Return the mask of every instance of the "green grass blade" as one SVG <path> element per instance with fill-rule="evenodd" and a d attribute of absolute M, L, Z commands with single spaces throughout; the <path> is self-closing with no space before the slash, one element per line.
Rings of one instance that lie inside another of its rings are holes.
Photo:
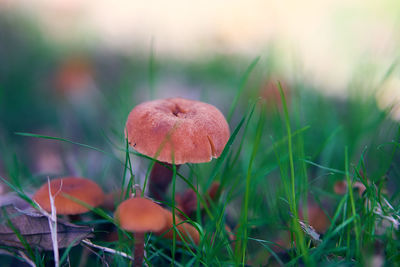
<path fill-rule="evenodd" d="M 207 182 L 207 188 L 208 188 L 217 175 L 224 161 L 227 156 L 234 141 L 246 118 L 246 116 L 244 116 L 239 123 L 230 137 L 223 151 L 217 161 L 216 165 Z"/>
<path fill-rule="evenodd" d="M 300 228 L 298 221 L 299 217 L 297 209 L 296 197 L 295 180 L 295 173 L 293 156 L 292 143 L 292 134 L 289 116 L 286 99 L 284 92 L 280 83 L 277 84 L 279 89 L 283 107 L 285 123 L 287 132 L 288 140 L 288 148 L 290 171 L 290 182 L 291 186 L 289 200 L 290 205 L 290 209 L 293 215 L 292 222 L 295 232 L 297 244 L 300 248 L 301 253 L 304 257 L 306 264 L 309 264 L 308 257 L 308 251 L 306 248 L 304 241 L 304 235 Z"/>
<path fill-rule="evenodd" d="M 240 232 L 243 232 L 242 239 L 238 246 L 242 248 L 241 254 L 242 258 L 241 260 L 244 267 L 245 263 L 246 253 L 247 248 L 248 230 L 248 225 L 249 202 L 251 181 L 252 173 L 252 169 L 256 155 L 261 143 L 262 133 L 265 121 L 265 105 L 261 110 L 259 120 L 257 126 L 256 135 L 254 140 L 253 147 L 252 151 L 247 170 L 245 190 L 244 201 L 244 206 L 242 209 L 242 220 L 241 224 L 242 228 Z"/>

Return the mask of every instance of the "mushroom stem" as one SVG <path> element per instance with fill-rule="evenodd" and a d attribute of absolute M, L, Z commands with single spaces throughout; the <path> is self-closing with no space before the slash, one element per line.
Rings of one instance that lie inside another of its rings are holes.
<path fill-rule="evenodd" d="M 168 187 L 172 180 L 173 173 L 172 166 L 172 165 L 168 163 L 164 163 L 164 165 L 156 161 L 151 172 L 150 176 L 149 187 L 150 195 L 156 199 L 158 200 L 162 200 L 166 199 L 164 197 Z M 180 166 L 181 165 L 176 165 L 176 170 L 178 170 Z"/>
<path fill-rule="evenodd" d="M 140 185 L 136 184 L 133 186 L 133 189 L 134 197 L 141 197 L 142 193 L 142 189 L 141 189 Z"/>
<path fill-rule="evenodd" d="M 143 263 L 144 253 L 144 241 L 145 233 L 141 232 L 136 232 L 134 235 L 135 239 L 134 252 L 134 261 L 133 266 L 136 267 L 141 267 Z"/>

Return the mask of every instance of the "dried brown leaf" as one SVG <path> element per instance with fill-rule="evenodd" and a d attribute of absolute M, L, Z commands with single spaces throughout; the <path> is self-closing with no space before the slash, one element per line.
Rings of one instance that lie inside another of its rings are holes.
<path fill-rule="evenodd" d="M 35 215 L 26 212 L 22 212 L 12 205 L 3 206 L 0 215 L 0 245 L 2 245 L 19 248 L 24 248 L 16 232 L 22 236 L 31 247 L 40 249 L 41 250 L 51 250 L 53 249 L 50 229 L 47 217 Z M 57 233 L 58 247 L 63 248 L 77 245 L 81 240 L 89 237 L 93 231 L 91 227 L 75 225 L 64 221 L 57 220 Z"/>

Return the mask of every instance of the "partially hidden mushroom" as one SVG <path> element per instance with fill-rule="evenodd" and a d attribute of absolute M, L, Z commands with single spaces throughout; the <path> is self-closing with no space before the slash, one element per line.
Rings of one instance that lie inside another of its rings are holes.
<path fill-rule="evenodd" d="M 119 189 L 105 194 L 105 198 L 103 204 L 100 206 L 106 210 L 111 211 L 115 211 L 116 206 L 121 200 L 121 194 L 126 193 Z"/>
<path fill-rule="evenodd" d="M 324 211 L 320 206 L 315 203 L 308 203 L 307 208 L 307 215 L 306 217 L 301 208 L 299 211 L 299 216 L 300 220 L 306 220 L 307 223 L 311 226 L 319 233 L 323 233 L 327 230 L 331 223 L 328 217 Z"/>
<path fill-rule="evenodd" d="M 184 215 L 191 216 L 196 211 L 197 207 L 197 197 L 196 192 L 189 188 L 182 193 L 180 194 L 176 194 L 175 197 L 175 202 L 177 206 L 177 209 L 183 212 L 184 213 L 179 215 L 181 215 L 186 214 Z M 216 181 L 214 181 L 211 185 L 207 191 L 204 196 L 206 203 L 207 207 L 211 206 L 210 205 L 210 202 L 216 202 L 221 194 L 222 188 L 220 183 Z M 200 206 L 203 208 L 205 207 Z"/>
<path fill-rule="evenodd" d="M 49 191 L 49 184 L 50 186 L 51 194 L 54 199 L 54 204 L 57 214 L 66 215 L 77 215 L 88 212 L 90 207 L 96 207 L 102 204 L 104 200 L 104 194 L 99 185 L 89 179 L 78 177 L 64 177 L 51 180 L 50 183 L 43 184 L 33 196 L 33 200 L 37 202 L 42 208 L 48 212 L 52 210 Z"/>
<path fill-rule="evenodd" d="M 197 197 L 196 192 L 189 188 L 182 193 L 180 194 L 176 194 L 175 197 L 175 202 L 178 210 L 180 210 L 185 214 L 189 216 L 192 215 L 197 208 Z"/>
<path fill-rule="evenodd" d="M 348 186 L 347 181 L 343 180 L 339 180 L 341 181 L 337 181 L 334 185 L 334 191 L 336 194 L 343 195 L 347 193 L 348 191 Z M 357 181 L 352 184 L 352 188 L 358 190 L 358 193 L 361 198 L 364 192 L 365 192 L 366 188 L 364 184 L 358 181 Z"/>
<path fill-rule="evenodd" d="M 149 189 L 151 195 L 158 199 L 162 199 L 172 178 L 171 164 L 178 165 L 188 163 L 199 163 L 208 162 L 220 156 L 230 136 L 230 132 L 228 124 L 223 114 L 214 106 L 203 102 L 179 98 L 168 98 L 141 103 L 134 108 L 129 115 L 126 124 L 125 133 L 130 145 L 138 152 L 159 160 L 155 164 L 150 176 Z"/>
<path fill-rule="evenodd" d="M 179 216 L 175 215 L 175 224 L 177 232 L 176 233 L 176 240 L 181 241 L 185 241 L 183 242 L 190 243 L 199 244 L 200 240 L 200 236 L 198 230 L 188 222 L 182 221 Z M 167 209 L 163 209 L 164 215 L 166 219 L 166 223 L 164 227 L 155 233 L 167 239 L 173 239 L 174 231 L 173 217 L 173 213 Z"/>
<path fill-rule="evenodd" d="M 274 109 L 282 110 L 282 100 L 281 96 L 280 89 L 281 88 L 285 96 L 285 100 L 288 106 L 290 105 L 292 94 L 289 88 L 281 77 L 276 76 L 272 76 L 262 85 L 260 89 L 259 96 L 266 101 L 267 105 L 268 114 L 273 114 L 275 113 Z"/>
<path fill-rule="evenodd" d="M 119 205 L 115 213 L 115 217 L 121 228 L 134 234 L 135 241 L 134 248 L 134 266 L 142 266 L 144 254 L 144 237 L 147 232 L 159 232 L 167 225 L 167 219 L 163 208 L 149 199 L 138 196 L 124 201 Z"/>
<path fill-rule="evenodd" d="M 207 205 L 210 205 L 209 201 L 211 201 L 216 202 L 219 198 L 222 190 L 222 186 L 221 186 L 220 182 L 216 181 L 214 181 L 211 185 L 209 189 L 207 191 L 205 199 L 206 199 Z"/>

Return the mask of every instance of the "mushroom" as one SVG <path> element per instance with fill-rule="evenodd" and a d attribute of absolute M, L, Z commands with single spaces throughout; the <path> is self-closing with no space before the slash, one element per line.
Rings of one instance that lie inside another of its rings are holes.
<path fill-rule="evenodd" d="M 145 102 L 138 105 L 131 111 L 127 119 L 125 132 L 129 143 L 135 150 L 143 154 L 154 158 L 168 166 L 170 164 L 198 163 L 209 162 L 214 158 L 218 158 L 222 152 L 230 136 L 230 130 L 223 114 L 215 107 L 207 103 L 179 98 L 169 98 Z M 149 190 L 152 195 L 161 200 L 172 178 L 172 171 L 161 164 L 156 163 L 153 168 L 150 178 Z"/>
<path fill-rule="evenodd" d="M 343 195 L 347 193 L 348 189 L 348 186 L 347 181 L 341 180 L 334 183 L 334 192 L 339 195 Z M 362 194 L 365 192 L 366 188 L 364 184 L 358 181 L 357 181 L 353 183 L 352 186 L 353 189 L 357 189 L 358 191 L 359 196 L 362 197 Z"/>
<path fill-rule="evenodd" d="M 288 105 L 290 104 L 292 94 L 288 87 L 281 77 L 274 75 L 268 79 L 260 89 L 259 96 L 267 102 L 268 115 L 269 113 L 274 114 L 274 109 L 282 110 L 282 100 L 279 87 L 279 83 L 281 83 L 281 87 L 285 96 L 285 99 Z M 283 82 L 278 82 L 278 81 L 282 81 Z"/>
<path fill-rule="evenodd" d="M 54 86 L 60 96 L 65 97 L 70 99 L 68 100 L 75 100 L 82 96 L 86 96 L 92 92 L 90 92 L 93 86 L 93 69 L 88 59 L 82 57 L 76 56 L 74 57 L 69 57 L 66 61 L 62 62 L 55 76 Z"/>
<path fill-rule="evenodd" d="M 191 216 L 197 208 L 197 197 L 196 192 L 189 188 L 184 192 L 181 194 L 177 194 L 175 195 L 175 199 L 177 207 L 177 209 L 182 211 L 184 215 L 185 214 Z"/>
<path fill-rule="evenodd" d="M 196 211 L 197 207 L 197 197 L 196 192 L 191 189 L 187 189 L 184 193 L 175 195 L 175 200 L 177 205 L 177 209 L 182 211 L 184 215 L 185 214 L 189 216 L 193 214 Z M 217 201 L 218 198 L 221 193 L 221 186 L 219 182 L 215 181 L 211 184 L 211 186 L 210 187 L 205 194 L 205 199 L 207 207 L 211 206 L 210 205 L 210 201 L 213 202 Z"/>
<path fill-rule="evenodd" d="M 175 223 L 177 230 L 180 234 L 176 234 L 176 239 L 179 241 L 183 241 L 188 242 L 193 241 L 193 243 L 198 244 L 200 240 L 199 232 L 190 224 L 186 222 L 182 222 L 182 221 L 176 214 L 175 217 Z M 160 230 L 156 232 L 156 234 L 168 239 L 173 239 L 173 216 L 172 212 L 166 209 L 163 209 L 164 215 L 166 219 L 166 223 L 164 227 Z M 184 240 L 181 239 L 183 238 Z"/>
<path fill-rule="evenodd" d="M 331 223 L 328 217 L 324 211 L 320 206 L 315 203 L 308 203 L 307 208 L 307 216 L 304 215 L 303 210 L 299 209 L 299 216 L 300 220 L 306 220 L 308 224 L 312 226 L 318 233 L 323 233 L 327 230 Z"/>
<path fill-rule="evenodd" d="M 119 189 L 105 194 L 105 198 L 104 201 L 101 206 L 103 208 L 106 210 L 111 211 L 115 211 L 116 204 L 119 203 L 121 196 L 121 194 L 126 193 Z"/>
<path fill-rule="evenodd" d="M 206 199 L 207 205 L 210 205 L 209 201 L 213 201 L 213 202 L 217 201 L 220 196 L 222 189 L 220 182 L 216 181 L 215 181 L 211 184 L 210 188 L 207 191 L 206 195 Z"/>
<path fill-rule="evenodd" d="M 50 183 L 50 187 L 51 193 L 54 198 L 54 204 L 56 208 L 57 214 L 68 215 L 78 215 L 89 211 L 89 209 L 85 206 L 70 198 L 72 197 L 83 203 L 85 203 L 89 206 L 94 207 L 101 205 L 104 199 L 104 194 L 101 188 L 94 182 L 86 178 L 74 177 L 64 177 L 51 180 Z M 48 183 L 44 183 L 35 194 L 32 198 L 45 210 L 51 213 L 51 207 L 49 193 L 49 187 Z"/>
<path fill-rule="evenodd" d="M 164 210 L 162 207 L 150 200 L 139 196 L 140 197 L 131 198 L 122 202 L 118 207 L 115 213 L 115 217 L 121 228 L 134 233 L 135 242 L 134 251 L 134 266 L 142 266 L 144 254 L 144 238 L 146 232 L 158 232 L 165 228 L 167 221 Z"/>

